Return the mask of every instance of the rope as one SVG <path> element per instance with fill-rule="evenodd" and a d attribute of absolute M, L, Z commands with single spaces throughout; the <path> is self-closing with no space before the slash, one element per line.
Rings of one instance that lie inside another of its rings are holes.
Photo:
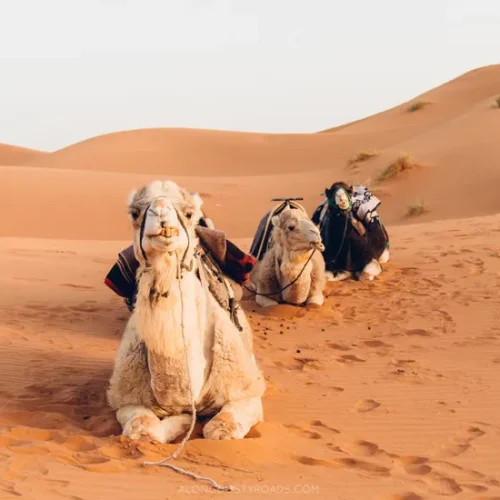
<path fill-rule="evenodd" d="M 275 295 L 280 294 L 291 286 L 296 283 L 303 273 L 311 260 L 313 256 L 316 251 L 315 247 L 311 254 L 300 272 L 294 280 L 280 290 L 276 292 L 268 293 L 266 294 L 257 292 L 251 289 L 244 285 L 243 287 L 247 290 L 255 295 L 264 296 L 271 296 Z"/>
<path fill-rule="evenodd" d="M 190 243 L 189 233 L 182 220 L 179 214 L 177 213 L 179 219 L 188 239 L 188 244 L 181 261 L 177 255 L 177 277 L 179 285 L 180 298 L 181 302 L 181 329 L 184 345 L 185 359 L 188 375 L 189 390 L 191 397 L 191 405 L 192 417 L 189 430 L 176 450 L 169 456 L 157 462 L 143 462 L 143 466 L 160 466 L 165 467 L 192 478 L 209 482 L 217 491 L 231 491 L 235 488 L 231 486 L 222 486 L 211 478 L 199 475 L 195 473 L 174 465 L 167 462 L 178 457 L 181 453 L 192 434 L 196 423 L 196 409 L 192 387 L 191 374 L 189 370 L 189 363 L 187 351 L 187 344 L 185 336 L 184 313 L 184 299 L 182 291 L 182 268 Z"/>

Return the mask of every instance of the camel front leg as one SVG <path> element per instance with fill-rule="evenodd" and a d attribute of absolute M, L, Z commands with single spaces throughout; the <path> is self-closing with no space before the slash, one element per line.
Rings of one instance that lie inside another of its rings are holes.
<path fill-rule="evenodd" d="M 140 405 L 128 405 L 121 408 L 117 411 L 117 418 L 121 425 L 123 430 L 122 434 L 132 440 L 137 440 L 156 441 L 162 443 L 168 443 L 173 441 L 189 429 L 192 416 L 187 414 L 169 416 L 161 420 L 147 407 Z"/>
<path fill-rule="evenodd" d="M 272 291 L 258 283 L 256 291 L 256 301 L 259 306 L 263 308 L 277 306 L 279 303 L 270 296 L 266 296 L 272 292 Z M 277 293 L 276 295 L 271 296 L 274 297 L 278 297 Z"/>
<path fill-rule="evenodd" d="M 320 253 L 315 253 L 312 259 L 311 284 L 309 294 L 307 301 L 307 305 L 315 306 L 318 307 L 324 305 L 324 292 L 326 284 L 325 269 L 325 264 L 324 259 Z"/>
<path fill-rule="evenodd" d="M 243 439 L 254 425 L 263 420 L 263 411 L 262 402 L 260 397 L 256 397 L 228 403 L 222 407 L 221 411 L 210 420 L 205 426 L 203 430 L 204 437 L 207 439 L 219 440 L 236 439 Z"/>
<path fill-rule="evenodd" d="M 123 429 L 122 434 L 132 440 L 139 440 L 156 441 L 164 443 L 164 431 L 159 418 L 147 407 L 140 405 L 126 405 L 117 410 L 116 417 Z"/>

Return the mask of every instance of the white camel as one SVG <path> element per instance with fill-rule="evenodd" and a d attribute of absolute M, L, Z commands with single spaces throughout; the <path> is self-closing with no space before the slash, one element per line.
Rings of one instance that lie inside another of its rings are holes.
<path fill-rule="evenodd" d="M 319 230 L 310 219 L 304 209 L 286 208 L 279 214 L 272 218 L 273 227 L 269 247 L 261 261 L 259 261 L 252 272 L 251 278 L 256 294 L 256 301 L 262 308 L 276 305 L 281 301 L 296 305 L 305 304 L 319 306 L 324 304 L 324 291 L 326 283 L 324 258 L 321 253 L 324 249 Z"/>
<path fill-rule="evenodd" d="M 135 308 L 127 324 L 117 355 L 107 394 L 109 404 L 115 410 L 124 435 L 132 439 L 146 439 L 164 443 L 173 441 L 189 428 L 194 410 L 198 415 L 211 418 L 204 426 L 203 434 L 206 439 L 242 439 L 254 425 L 263 419 L 262 396 L 265 390 L 265 381 L 253 354 L 252 332 L 242 309 L 238 307 L 236 312 L 242 331 L 237 328 L 226 310 L 221 307 L 204 283 L 203 270 L 198 255 L 195 228 L 201 216 L 202 199 L 170 181 L 155 181 L 130 195 L 128 207 L 134 233 L 134 250 L 140 265 L 137 276 L 138 290 Z"/>

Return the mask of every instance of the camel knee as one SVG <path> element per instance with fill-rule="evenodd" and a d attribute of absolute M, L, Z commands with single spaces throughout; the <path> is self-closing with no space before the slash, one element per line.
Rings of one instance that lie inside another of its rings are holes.
<path fill-rule="evenodd" d="M 278 305 L 278 302 L 268 297 L 261 295 L 256 295 L 256 302 L 259 306 L 264 308 Z"/>
<path fill-rule="evenodd" d="M 372 259 L 365 267 L 361 273 L 360 276 L 360 280 L 372 280 L 382 272 L 382 269 L 378 261 L 374 259 Z"/>
<path fill-rule="evenodd" d="M 325 300 L 324 297 L 323 293 L 319 293 L 312 295 L 308 300 L 308 305 L 318 306 L 318 307 L 323 305 Z"/>
<path fill-rule="evenodd" d="M 352 275 L 353 274 L 349 271 L 342 271 L 334 273 L 331 271 L 327 271 L 325 275 L 328 282 L 329 281 L 342 281 L 351 277 Z"/>
<path fill-rule="evenodd" d="M 390 249 L 386 248 L 381 255 L 378 260 L 380 264 L 384 264 L 388 262 L 390 257 L 389 250 Z"/>
<path fill-rule="evenodd" d="M 163 418 L 161 422 L 161 427 L 163 428 L 164 436 L 164 442 L 168 443 L 173 441 L 180 436 L 189 430 L 192 420 L 193 416 L 190 414 L 182 414 Z"/>
<path fill-rule="evenodd" d="M 150 409 L 140 405 L 128 405 L 119 409 L 116 414 L 117 419 L 122 427 L 122 434 L 132 440 L 143 440 L 165 442 L 164 432 L 159 419 Z"/>
<path fill-rule="evenodd" d="M 207 439 L 221 440 L 234 439 L 243 439 L 254 425 L 263 420 L 263 410 L 261 398 L 251 398 L 226 404 L 217 415 L 214 416 L 205 426 L 203 430 L 204 437 Z"/>

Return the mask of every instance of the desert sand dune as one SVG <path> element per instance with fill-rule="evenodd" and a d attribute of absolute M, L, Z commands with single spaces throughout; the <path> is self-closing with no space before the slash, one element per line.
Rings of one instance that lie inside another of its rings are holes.
<path fill-rule="evenodd" d="M 319 203 L 322 189 L 338 179 L 365 183 L 374 188 L 383 201 L 381 212 L 392 237 L 392 260 L 376 281 L 329 283 L 326 304 L 319 310 L 282 306 L 262 311 L 249 296 L 243 302 L 254 328 L 256 353 L 269 385 L 263 402 L 267 419 L 240 442 L 214 442 L 201 439 L 199 427 L 177 464 L 236 487 L 241 499 L 290 490 L 296 497 L 395 500 L 500 498 L 500 476 L 498 469 L 500 395 L 497 382 L 500 359 L 500 198 L 496 193 L 500 179 L 500 110 L 492 107 L 500 89 L 499 65 L 474 70 L 405 104 L 366 119 L 317 134 L 274 135 L 174 129 L 156 129 L 121 132 L 93 138 L 49 154 L 0 146 L 0 210 L 4 215 L 0 229 L 0 498 L 89 500 L 93 498 L 147 499 L 197 497 L 211 488 L 165 469 L 143 468 L 141 462 L 166 457 L 175 446 L 130 442 L 120 437 L 120 429 L 105 401 L 105 391 L 128 312 L 123 302 L 102 283 L 117 254 L 132 238 L 124 206 L 130 190 L 154 179 L 168 177 L 201 194 L 216 225 L 247 250 L 260 217 L 272 206 L 271 196 L 304 196 L 309 211 Z M 378 181 L 380 174 L 401 153 L 411 154 L 419 166 L 388 180 Z M 408 205 L 419 199 L 427 202 L 429 211 L 417 217 L 406 217 Z M 349 159 L 370 148 L 378 152 L 371 159 L 347 165 Z M 417 100 L 431 102 L 412 114 L 406 108 Z"/>
<path fill-rule="evenodd" d="M 497 415 L 500 402 L 495 382 L 499 364 L 500 246 L 500 217 L 492 217 L 393 227 L 394 261 L 376 282 L 329 284 L 327 304 L 320 311 L 282 306 L 263 312 L 249 299 L 244 302 L 254 328 L 257 353 L 268 380 L 268 390 L 265 398 L 266 420 L 241 442 L 213 442 L 200 439 L 199 430 L 187 447 L 185 456 L 202 464 L 180 458 L 178 464 L 238 487 L 245 499 L 268 487 L 315 491 L 314 498 L 332 498 L 332 491 L 341 498 L 440 498 L 443 494 L 459 498 L 496 498 L 500 493 L 500 478 L 497 467 L 500 432 Z M 124 241 L 96 242 L 2 238 L 1 365 L 0 389 L 1 425 L 0 498 L 19 496 L 36 499 L 119 496 L 123 498 L 178 498 L 182 492 L 203 492 L 205 486 L 166 470 L 143 469 L 141 462 L 166 456 L 174 445 L 135 444 L 119 438 L 120 430 L 104 401 L 104 391 L 128 312 L 122 302 L 102 285 L 102 279 Z"/>
<path fill-rule="evenodd" d="M 37 157 L 41 157 L 47 154 L 47 153 L 41 151 L 10 145 L 0 143 L 0 165 L 21 165 Z"/>
<path fill-rule="evenodd" d="M 321 202 L 320 192 L 327 186 L 339 179 L 366 184 L 379 191 L 383 200 L 382 212 L 388 224 L 407 222 L 407 206 L 421 199 L 429 206 L 421 221 L 492 214 L 500 210 L 500 199 L 495 190 L 500 179 L 498 142 L 500 138 L 500 110 L 493 107 L 500 83 L 500 64 L 470 72 L 394 109 L 322 134 L 263 134 L 177 129 L 150 129 L 120 132 L 93 138 L 52 153 L 33 157 L 18 173 L 9 168 L 0 168 L 1 185 L 7 194 L 0 203 L 14 215 L 0 231 L 0 235 L 97 239 L 129 238 L 129 233 L 123 218 L 123 204 L 130 190 L 143 181 L 169 177 L 205 195 L 206 207 L 218 225 L 226 229 L 231 238 L 251 235 L 273 196 L 303 196 L 306 208 L 311 211 Z M 407 153 L 428 167 L 382 183 L 376 181 L 381 171 L 401 153 Z M 78 220 L 78 225 L 65 223 L 68 219 L 66 213 L 52 209 L 56 194 L 69 200 L 72 210 L 71 220 Z M 347 168 L 347 160 L 366 150 L 377 150 L 377 157 Z M 429 101 L 429 105 L 415 112 L 407 112 L 409 104 L 420 100 Z M 481 192 L 473 204 L 460 202 L 470 197 L 471 188 Z M 30 199 L 20 206 L 17 201 L 27 193 Z M 88 200 L 106 202 L 106 210 Z M 26 169 L 27 165 L 40 170 Z"/>

